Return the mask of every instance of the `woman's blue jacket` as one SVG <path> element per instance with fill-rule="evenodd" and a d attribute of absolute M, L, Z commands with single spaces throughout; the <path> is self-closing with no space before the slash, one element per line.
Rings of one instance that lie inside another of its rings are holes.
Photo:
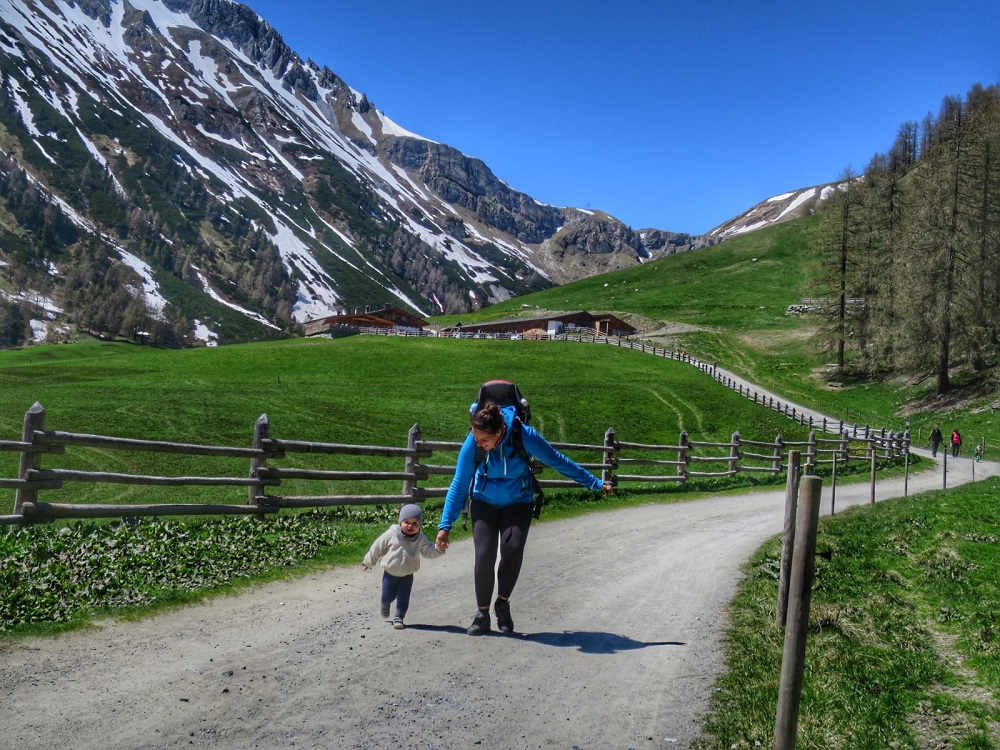
<path fill-rule="evenodd" d="M 513 446 L 514 421 L 517 413 L 512 405 L 501 409 L 506 426 L 504 438 L 494 449 L 485 452 L 485 461 L 476 466 L 476 444 L 471 431 L 467 436 L 459 452 L 455 473 L 445 500 L 439 529 L 450 529 L 461 513 L 470 490 L 472 498 L 499 507 L 522 503 L 532 503 L 534 499 L 529 465 Z M 526 452 L 542 463 L 587 488 L 594 490 L 600 490 L 604 482 L 551 446 L 539 432 L 529 425 L 522 423 L 516 428 L 521 431 L 522 443 Z"/>

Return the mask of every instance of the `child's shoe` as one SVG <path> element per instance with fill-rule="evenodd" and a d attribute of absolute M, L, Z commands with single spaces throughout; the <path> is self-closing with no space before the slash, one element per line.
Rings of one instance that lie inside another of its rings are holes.
<path fill-rule="evenodd" d="M 390 607 L 389 603 L 384 605 L 381 605 L 380 614 L 383 619 L 388 619 L 390 614 Z"/>
<path fill-rule="evenodd" d="M 393 627 L 398 630 L 404 629 L 405 627 L 402 617 L 396 615 L 393 620 Z"/>

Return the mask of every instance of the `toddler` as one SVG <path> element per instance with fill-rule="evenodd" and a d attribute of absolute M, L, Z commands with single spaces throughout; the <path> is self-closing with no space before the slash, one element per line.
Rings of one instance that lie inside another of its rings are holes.
<path fill-rule="evenodd" d="M 421 532 L 422 522 L 422 509 L 414 503 L 402 506 L 399 515 L 399 523 L 391 526 L 372 544 L 362 563 L 364 569 L 369 570 L 381 562 L 384 571 L 382 580 L 381 603 L 381 616 L 388 619 L 393 601 L 396 605 L 392 622 L 395 629 L 404 629 L 404 616 L 407 612 L 415 573 L 420 568 L 420 557 L 434 558 L 444 554 L 444 550 L 440 549 Z"/>

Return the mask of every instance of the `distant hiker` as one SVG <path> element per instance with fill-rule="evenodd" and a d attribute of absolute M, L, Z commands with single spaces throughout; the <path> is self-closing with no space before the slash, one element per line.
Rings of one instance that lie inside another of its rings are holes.
<path fill-rule="evenodd" d="M 396 607 L 392 622 L 395 629 L 403 629 L 405 616 L 408 609 L 415 573 L 420 568 L 420 557 L 434 558 L 445 554 L 445 549 L 436 545 L 421 532 L 422 522 L 422 509 L 414 503 L 402 506 L 399 515 L 399 523 L 391 526 L 372 544 L 362 563 L 363 569 L 368 570 L 381 563 L 383 568 L 380 615 L 384 618 L 389 618 L 391 604 L 395 601 Z"/>
<path fill-rule="evenodd" d="M 978 443 L 976 446 L 974 456 L 976 462 L 981 462 L 984 454 L 984 447 L 982 443 Z"/>
<path fill-rule="evenodd" d="M 939 425 L 935 425 L 930 436 L 930 440 L 932 447 L 932 457 L 936 457 L 940 445 L 943 440 L 943 436 Z"/>
<path fill-rule="evenodd" d="M 952 456 L 957 458 L 962 444 L 962 440 L 959 430 L 955 429 L 952 434 L 951 438 Z"/>
<path fill-rule="evenodd" d="M 509 600 L 518 578 L 534 506 L 531 466 L 522 456 L 525 451 L 561 474 L 589 489 L 613 493 L 613 483 L 598 478 L 551 446 L 538 431 L 517 419 L 515 405 L 500 407 L 495 401 L 487 401 L 471 414 L 471 429 L 459 452 L 454 476 L 447 494 L 437 537 L 438 549 L 448 549 L 450 529 L 461 513 L 471 487 L 470 513 L 473 524 L 475 595 L 478 609 L 467 634 L 477 636 L 491 630 L 490 605 L 495 581 L 498 596 L 494 605 L 498 628 L 503 633 L 512 633 L 514 627 L 510 612 Z M 515 430 L 519 432 L 523 447 L 520 451 L 515 448 L 513 437 Z M 476 446 L 485 452 L 485 460 L 476 464 Z M 496 568 L 498 548 L 501 561 Z"/>

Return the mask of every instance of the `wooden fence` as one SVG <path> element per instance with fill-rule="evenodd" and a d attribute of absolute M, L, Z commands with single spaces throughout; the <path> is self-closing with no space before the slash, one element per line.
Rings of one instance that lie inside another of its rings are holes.
<path fill-rule="evenodd" d="M 0 516 L 0 525 L 13 526 L 67 519 L 184 515 L 267 515 L 283 509 L 406 503 L 444 497 L 461 441 L 423 441 L 419 424 L 411 427 L 405 447 L 342 444 L 273 438 L 266 414 L 256 421 L 250 445 L 243 447 L 205 445 L 104 436 L 46 429 L 44 408 L 36 403 L 25 415 L 21 441 L 0 441 L 0 451 L 20 453 L 18 477 L 0 479 L 0 489 L 16 490 L 12 514 Z M 696 441 L 683 431 L 676 445 L 649 445 L 620 440 L 613 429 L 608 429 L 599 444 L 551 443 L 567 455 L 590 457 L 576 461 L 592 472 L 615 483 L 681 483 L 696 477 L 730 477 L 742 472 L 761 472 L 776 476 L 787 470 L 788 450 L 800 451 L 807 469 L 823 464 L 843 465 L 855 459 L 869 463 L 901 456 L 909 452 L 909 434 L 850 436 L 846 431 L 836 438 L 820 438 L 812 430 L 807 441 L 789 442 L 778 436 L 772 441 L 747 440 L 736 431 L 728 443 Z M 42 466 L 70 448 L 97 448 L 101 457 L 109 457 L 117 451 L 165 453 L 246 460 L 248 468 L 244 475 L 212 476 L 153 475 Z M 157 487 L 246 487 L 245 502 L 186 503 L 105 504 L 40 502 L 39 493 L 55 493 L 72 483 L 105 483 Z M 388 471 L 287 467 L 274 465 L 291 454 L 384 458 Z M 369 483 L 388 488 L 399 481 L 400 492 L 383 494 L 277 494 L 277 489 L 286 483 L 309 486 Z M 540 482 L 546 488 L 578 488 L 570 480 L 545 478 L 555 472 L 539 466 Z M 445 454 L 450 463 L 432 464 L 435 455 Z"/>

